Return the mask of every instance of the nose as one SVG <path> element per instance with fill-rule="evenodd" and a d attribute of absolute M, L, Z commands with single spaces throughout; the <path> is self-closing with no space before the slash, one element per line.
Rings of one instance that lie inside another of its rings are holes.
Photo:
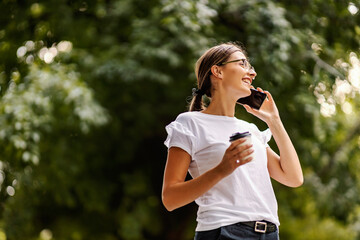
<path fill-rule="evenodd" d="M 254 79 L 255 78 L 257 74 L 254 68 L 250 68 L 249 70 L 248 68 L 248 73 L 252 79 L 253 81 Z"/>

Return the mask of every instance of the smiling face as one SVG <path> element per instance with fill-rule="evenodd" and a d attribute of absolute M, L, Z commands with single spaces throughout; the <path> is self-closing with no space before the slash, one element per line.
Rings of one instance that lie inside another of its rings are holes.
<path fill-rule="evenodd" d="M 237 51 L 231 54 L 229 58 L 224 65 L 220 65 L 222 76 L 222 85 L 227 92 L 239 98 L 249 96 L 251 93 L 250 88 L 252 88 L 252 82 L 256 76 L 256 72 L 246 64 L 247 60 L 246 56 L 240 51 Z M 240 61 L 234 61 L 239 59 Z M 240 59 L 245 59 L 241 60 Z"/>

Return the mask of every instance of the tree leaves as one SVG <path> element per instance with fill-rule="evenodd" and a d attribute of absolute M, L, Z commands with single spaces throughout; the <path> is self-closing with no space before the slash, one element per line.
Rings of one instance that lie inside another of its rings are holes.
<path fill-rule="evenodd" d="M 51 236 L 56 239 L 192 239 L 195 222 L 193 208 L 183 208 L 177 213 L 164 213 L 160 198 L 162 175 L 166 157 L 166 149 L 162 144 L 165 138 L 164 126 L 187 108 L 187 100 L 195 83 L 193 68 L 195 61 L 208 47 L 225 41 L 240 41 L 245 45 L 250 59 L 258 74 L 254 84 L 270 91 L 276 100 L 281 116 L 298 151 L 305 174 L 305 186 L 296 190 L 284 188 L 275 183 L 282 225 L 280 233 L 283 239 L 358 239 L 359 206 L 359 99 L 358 72 L 359 26 L 358 2 L 340 1 L 270 1 L 208 0 L 194 1 L 154 0 L 90 1 L 47 1 L 27 2 L 1 1 L 0 6 L 0 84 L 1 88 L 0 113 L 0 144 L 1 224 L 8 239 L 36 239 Z M 264 127 L 263 123 L 239 109 L 236 115 Z M 298 226 L 303 230 L 299 235 Z"/>

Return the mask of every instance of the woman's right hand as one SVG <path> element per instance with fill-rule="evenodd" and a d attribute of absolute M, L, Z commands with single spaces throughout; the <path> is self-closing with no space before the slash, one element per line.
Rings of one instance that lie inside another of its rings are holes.
<path fill-rule="evenodd" d="M 225 153 L 222 160 L 216 168 L 224 177 L 230 175 L 234 170 L 240 166 L 245 164 L 251 161 L 254 158 L 248 156 L 254 152 L 254 149 L 252 148 L 252 144 L 243 144 L 246 140 L 245 138 L 241 138 L 232 142 L 225 152 Z"/>

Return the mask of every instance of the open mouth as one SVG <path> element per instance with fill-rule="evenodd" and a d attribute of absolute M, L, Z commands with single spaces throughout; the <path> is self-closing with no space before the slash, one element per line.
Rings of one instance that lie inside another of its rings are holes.
<path fill-rule="evenodd" d="M 251 79 L 247 78 L 243 78 L 242 81 L 249 85 L 250 87 L 251 85 L 251 81 L 252 83 Z"/>

